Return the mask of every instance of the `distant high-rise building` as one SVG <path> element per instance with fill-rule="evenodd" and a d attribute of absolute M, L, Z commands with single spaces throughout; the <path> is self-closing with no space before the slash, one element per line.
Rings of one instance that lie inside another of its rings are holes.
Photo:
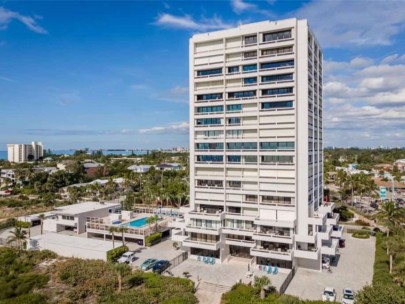
<path fill-rule="evenodd" d="M 30 144 L 9 144 L 7 145 L 8 151 L 8 161 L 12 162 L 19 163 L 30 161 L 35 161 L 40 159 L 43 158 L 44 154 L 44 150 L 43 146 L 41 142 L 33 142 Z"/>
<path fill-rule="evenodd" d="M 219 262 L 225 261 L 231 256 L 243 257 L 259 265 L 276 265 L 281 268 L 293 269 L 297 266 L 320 270 L 322 255 L 336 255 L 338 238 L 342 236 L 342 229 L 337 225 L 338 215 L 333 214 L 333 204 L 323 202 L 322 60 L 322 52 L 306 20 L 289 19 L 275 22 L 268 21 L 244 25 L 226 30 L 194 35 L 190 42 L 190 210 L 186 213 L 183 246 L 188 249 L 192 258 L 213 257 Z"/>

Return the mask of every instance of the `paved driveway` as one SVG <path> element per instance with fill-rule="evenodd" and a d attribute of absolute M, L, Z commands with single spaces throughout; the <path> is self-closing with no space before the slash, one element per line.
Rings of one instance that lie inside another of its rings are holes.
<path fill-rule="evenodd" d="M 141 265 L 146 259 L 150 258 L 154 258 L 160 260 L 164 259 L 169 261 L 180 255 L 184 251 L 176 250 L 173 246 L 173 241 L 169 240 L 165 240 L 151 247 L 141 247 L 137 245 L 132 247 L 136 248 L 130 248 L 131 250 L 135 250 L 137 259 L 132 263 L 132 267 L 137 267 Z"/>
<path fill-rule="evenodd" d="M 316 300 L 320 300 L 322 292 L 325 287 L 332 287 L 336 289 L 338 302 L 342 300 L 342 291 L 344 287 L 352 288 L 355 292 L 361 289 L 363 286 L 372 282 L 374 258 L 375 256 L 375 238 L 363 239 L 352 238 L 350 234 L 345 234 L 346 244 L 346 248 L 340 249 L 340 257 L 337 266 L 332 266 L 332 273 L 328 273 L 325 269 L 321 272 L 313 271 L 299 268 L 286 291 L 287 294 L 297 296 L 303 299 Z"/>

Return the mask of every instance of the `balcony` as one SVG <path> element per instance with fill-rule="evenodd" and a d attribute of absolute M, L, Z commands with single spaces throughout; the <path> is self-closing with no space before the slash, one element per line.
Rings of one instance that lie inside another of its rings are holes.
<path fill-rule="evenodd" d="M 315 212 L 312 217 L 309 217 L 308 220 L 309 224 L 312 224 L 322 226 L 327 223 L 326 222 L 327 214 L 325 213 L 319 213 Z"/>
<path fill-rule="evenodd" d="M 337 225 L 338 222 L 340 218 L 340 214 L 336 213 L 331 213 L 333 214 L 328 214 L 326 221 L 327 225 Z"/>
<path fill-rule="evenodd" d="M 190 218 L 197 219 L 207 220 L 220 221 L 224 219 L 224 217 L 225 213 L 220 210 L 214 213 L 209 212 L 206 210 L 202 211 L 190 211 L 189 214 Z"/>
<path fill-rule="evenodd" d="M 206 234 L 215 235 L 219 235 L 221 232 L 221 227 L 215 227 L 197 226 L 187 225 L 186 227 L 186 231 L 189 232 L 201 233 Z"/>
<path fill-rule="evenodd" d="M 335 207 L 335 204 L 332 202 L 327 202 L 329 203 L 324 202 L 323 205 L 319 206 L 318 212 L 321 213 L 332 213 Z"/>
<path fill-rule="evenodd" d="M 222 233 L 227 234 L 231 234 L 245 236 L 252 236 L 255 230 L 255 228 L 248 229 L 246 228 L 241 228 L 225 226 L 226 227 L 222 227 Z"/>
<path fill-rule="evenodd" d="M 269 226 L 277 227 L 294 228 L 295 224 L 295 220 L 287 221 L 280 221 L 276 219 L 268 219 L 256 217 L 254 220 L 254 224 L 258 225 Z"/>
<path fill-rule="evenodd" d="M 344 227 L 340 225 L 334 225 L 336 226 L 332 226 L 332 230 L 331 235 L 333 238 L 342 238 L 343 236 Z"/>
<path fill-rule="evenodd" d="M 332 230 L 332 226 L 328 225 L 325 226 L 324 226 L 318 231 L 318 235 L 321 240 L 329 240 L 331 236 Z"/>
<path fill-rule="evenodd" d="M 320 248 L 314 248 L 312 249 L 295 249 L 294 252 L 294 257 L 301 258 L 316 260 L 318 259 L 320 252 Z"/>
<path fill-rule="evenodd" d="M 283 235 L 279 232 L 275 231 L 266 231 L 268 232 L 261 231 L 257 231 L 253 233 L 253 237 L 252 237 L 254 240 L 272 242 L 282 243 L 289 244 L 293 244 L 293 236 L 291 235 Z"/>
<path fill-rule="evenodd" d="M 324 242 L 322 243 L 321 252 L 324 255 L 335 256 L 338 252 L 338 240 L 333 240 L 329 242 Z"/>
<path fill-rule="evenodd" d="M 282 251 L 281 248 L 274 250 L 266 249 L 259 245 L 254 246 L 256 247 L 251 248 L 250 253 L 253 256 L 268 258 L 275 259 L 291 261 L 293 256 L 292 253 L 293 252 L 290 248 L 286 251 Z"/>
<path fill-rule="evenodd" d="M 225 244 L 229 245 L 233 245 L 237 246 L 253 248 L 255 245 L 255 241 L 253 240 L 243 240 L 239 239 L 225 238 Z"/>
<path fill-rule="evenodd" d="M 186 238 L 183 242 L 183 246 L 197 248 L 211 250 L 215 250 L 219 249 L 220 245 L 220 243 L 219 241 L 215 242 L 208 242 L 193 240 L 189 238 Z"/>

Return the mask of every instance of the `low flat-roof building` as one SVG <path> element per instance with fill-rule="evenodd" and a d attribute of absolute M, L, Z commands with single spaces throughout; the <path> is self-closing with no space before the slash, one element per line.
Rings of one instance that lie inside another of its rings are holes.
<path fill-rule="evenodd" d="M 134 172 L 141 173 L 145 173 L 149 171 L 151 167 L 150 165 L 131 165 L 133 166 L 129 166 L 127 169 L 132 171 Z"/>
<path fill-rule="evenodd" d="M 86 232 L 86 221 L 90 218 L 106 217 L 110 214 L 115 213 L 121 209 L 121 205 L 118 203 L 85 202 L 77 204 L 59 207 L 54 210 L 47 213 L 44 222 L 44 230 L 51 232 L 59 232 L 65 230 L 72 230 L 79 234 Z"/>

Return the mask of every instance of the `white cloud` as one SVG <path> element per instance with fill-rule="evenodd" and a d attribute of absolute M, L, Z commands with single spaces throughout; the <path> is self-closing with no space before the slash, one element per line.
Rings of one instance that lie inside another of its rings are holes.
<path fill-rule="evenodd" d="M 249 3 L 245 2 L 242 0 L 232 0 L 231 3 L 232 8 L 234 12 L 239 14 L 240 13 L 246 11 L 254 10 L 257 8 L 256 5 Z"/>
<path fill-rule="evenodd" d="M 157 98 L 164 101 L 187 103 L 189 102 L 189 88 L 186 86 L 176 86 L 167 91 L 160 92 Z"/>
<path fill-rule="evenodd" d="M 324 85 L 324 109 L 325 145 L 351 146 L 374 146 L 383 145 L 396 146 L 405 144 L 405 88 L 402 81 L 405 77 L 405 64 L 388 64 L 385 57 L 380 62 L 372 63 L 367 60 L 362 64 L 353 64 L 353 60 L 345 62 L 329 62 L 329 68 L 332 74 Z M 397 55 L 387 61 L 393 62 L 403 55 Z M 339 69 L 338 66 L 344 66 L 346 69 Z"/>
<path fill-rule="evenodd" d="M 0 7 L 0 30 L 4 30 L 8 28 L 9 23 L 14 20 L 20 21 L 22 23 L 30 30 L 37 33 L 43 34 L 47 34 L 47 32 L 44 28 L 39 25 L 38 25 L 36 20 L 41 19 L 43 18 L 39 16 L 30 17 L 30 16 L 21 15 L 20 13 L 5 9 L 4 7 Z"/>
<path fill-rule="evenodd" d="M 235 24 L 229 23 L 224 22 L 220 17 L 215 16 L 211 18 L 201 18 L 201 20 L 195 21 L 192 17 L 188 15 L 182 16 L 177 16 L 165 13 L 160 15 L 159 15 L 155 23 L 157 25 L 165 27 L 185 29 L 189 29 L 198 31 L 217 30 L 229 28 L 235 26 Z"/>
<path fill-rule="evenodd" d="M 0 76 L 0 80 L 6 81 L 9 82 L 16 82 L 16 81 L 10 78 L 2 76 Z"/>
<path fill-rule="evenodd" d="M 140 128 L 139 133 L 143 134 L 148 133 L 169 134 L 172 133 L 182 133 L 187 134 L 189 130 L 189 123 L 187 122 L 177 122 L 164 126 L 159 126 L 148 128 L 141 129 Z"/>
<path fill-rule="evenodd" d="M 301 18 L 307 18 L 317 37 L 323 47 L 342 48 L 348 45 L 362 46 L 373 45 L 388 45 L 392 44 L 396 34 L 398 34 L 404 29 L 405 19 L 405 1 L 358 1 L 336 0 L 332 1 L 324 0 L 315 0 L 306 4 L 301 8 L 288 15 Z"/>

